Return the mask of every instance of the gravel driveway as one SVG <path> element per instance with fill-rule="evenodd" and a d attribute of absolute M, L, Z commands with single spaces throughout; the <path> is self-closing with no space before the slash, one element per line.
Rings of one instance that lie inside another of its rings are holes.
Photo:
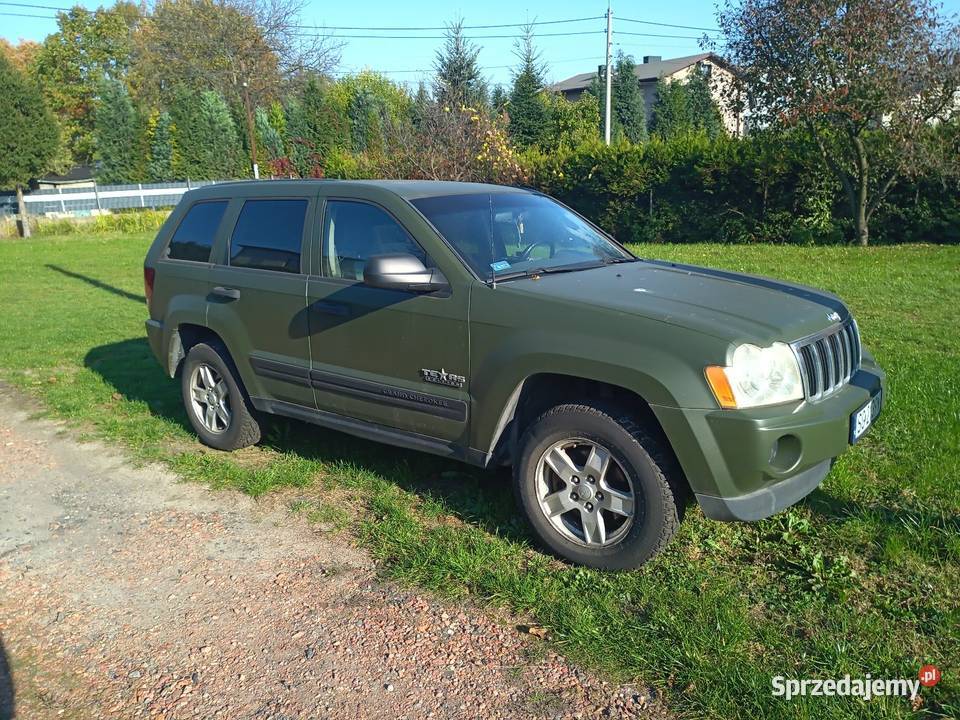
<path fill-rule="evenodd" d="M 305 718 L 382 718 L 667 717 L 649 688 L 608 684 L 550 651 L 543 641 L 517 630 L 517 620 L 472 607 L 450 605 L 379 580 L 370 559 L 343 538 L 317 532 L 275 499 L 257 502 L 241 494 L 185 484 L 158 466 L 133 467 L 115 451 L 95 443 L 81 444 L 55 423 L 28 419 L 19 395 L 0 386 L 0 719 L 160 717 L 289 720 Z"/>

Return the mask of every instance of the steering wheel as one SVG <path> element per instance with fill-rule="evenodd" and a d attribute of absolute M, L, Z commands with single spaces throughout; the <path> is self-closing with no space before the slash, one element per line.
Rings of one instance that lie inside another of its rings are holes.
<path fill-rule="evenodd" d="M 531 254 L 534 249 L 540 246 L 544 246 L 549 248 L 549 258 L 553 258 L 555 254 L 555 250 L 554 245 L 546 241 L 536 241 L 520 252 L 520 260 L 529 260 Z"/>

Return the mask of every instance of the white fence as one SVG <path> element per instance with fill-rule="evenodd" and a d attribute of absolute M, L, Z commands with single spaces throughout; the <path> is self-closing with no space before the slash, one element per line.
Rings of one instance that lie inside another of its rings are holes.
<path fill-rule="evenodd" d="M 37 190 L 24 195 L 28 216 L 63 215 L 85 216 L 106 210 L 169 207 L 175 205 L 187 190 L 224 181 L 188 181 L 179 183 L 138 184 L 65 188 Z M 0 195 L 0 217 L 17 215 L 16 197 L 12 194 Z"/>

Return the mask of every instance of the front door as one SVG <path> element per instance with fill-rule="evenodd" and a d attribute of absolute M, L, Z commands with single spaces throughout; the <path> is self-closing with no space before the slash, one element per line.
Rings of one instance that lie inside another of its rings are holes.
<path fill-rule="evenodd" d="M 309 248 L 308 230 L 312 228 L 315 197 L 299 196 L 240 198 L 231 209 L 235 220 L 220 262 L 212 267 L 208 308 L 208 323 L 224 340 L 240 370 L 250 396 L 262 400 L 276 401 L 314 408 L 314 398 L 308 377 L 310 364 L 308 326 L 306 314 L 306 273 L 302 270 L 310 263 L 303 248 Z"/>
<path fill-rule="evenodd" d="M 373 255 L 401 253 L 419 256 L 429 268 L 434 263 L 410 234 L 385 208 L 368 201 L 328 198 L 321 223 L 321 260 L 317 273 L 308 278 L 308 313 L 312 352 L 311 377 L 319 409 L 441 439 L 455 440 L 465 436 L 468 406 L 468 288 L 462 287 L 440 293 L 422 294 L 374 288 L 362 283 L 365 261 Z"/>

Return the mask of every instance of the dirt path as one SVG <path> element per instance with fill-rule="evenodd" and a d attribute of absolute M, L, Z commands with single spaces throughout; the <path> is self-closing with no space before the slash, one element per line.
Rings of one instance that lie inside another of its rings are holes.
<path fill-rule="evenodd" d="M 313 718 L 391 718 L 664 717 L 664 711 L 645 688 L 610 686 L 548 651 L 542 642 L 519 633 L 507 617 L 496 619 L 475 608 L 453 607 L 378 580 L 369 558 L 343 540 L 318 533 L 275 503 L 260 504 L 235 492 L 215 492 L 182 482 L 158 467 L 134 468 L 115 452 L 98 444 L 79 444 L 54 423 L 28 420 L 13 392 L 0 387 L 0 719 L 163 717 L 286 720 Z"/>

